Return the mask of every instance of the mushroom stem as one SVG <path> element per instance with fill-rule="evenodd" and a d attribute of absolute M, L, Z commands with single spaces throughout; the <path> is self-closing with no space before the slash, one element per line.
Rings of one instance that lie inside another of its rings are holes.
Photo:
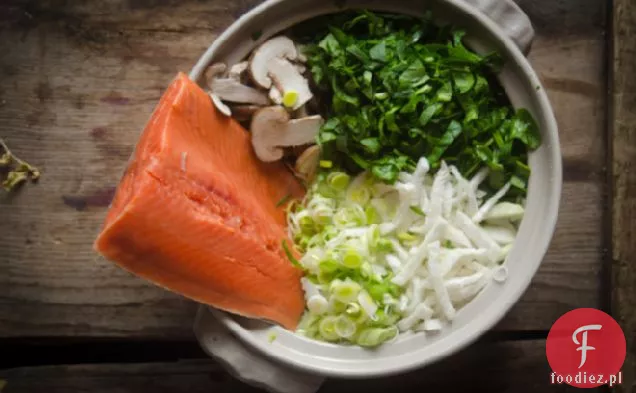
<path fill-rule="evenodd" d="M 281 159 L 284 153 L 282 147 L 303 145 L 313 143 L 323 122 L 322 116 L 311 116 L 299 119 L 290 120 L 289 113 L 283 108 L 279 106 L 271 106 L 259 110 L 254 115 L 251 122 L 252 143 L 255 153 L 262 161 L 269 162 Z"/>
<path fill-rule="evenodd" d="M 221 78 L 212 80 L 211 88 L 212 92 L 222 99 L 226 101 L 241 103 L 261 105 L 269 105 L 269 100 L 266 94 L 258 90 L 242 84 L 234 79 L 230 78 Z"/>

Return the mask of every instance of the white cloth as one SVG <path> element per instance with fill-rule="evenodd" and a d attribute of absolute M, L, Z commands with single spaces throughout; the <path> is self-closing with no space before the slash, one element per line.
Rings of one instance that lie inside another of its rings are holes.
<path fill-rule="evenodd" d="M 228 373 L 240 380 L 250 385 L 261 388 L 273 393 L 316 393 L 326 378 L 295 370 L 273 361 L 256 352 L 237 339 L 227 328 L 220 323 L 207 307 L 200 305 L 194 325 L 194 332 L 201 346 L 206 353 L 221 363 Z"/>

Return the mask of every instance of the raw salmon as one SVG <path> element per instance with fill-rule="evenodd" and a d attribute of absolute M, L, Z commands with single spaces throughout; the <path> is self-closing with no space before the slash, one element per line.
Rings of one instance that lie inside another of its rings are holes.
<path fill-rule="evenodd" d="M 206 93 L 181 72 L 165 92 L 145 128 L 119 186 L 102 230 L 95 243 L 96 250 L 124 268 L 161 286 L 195 300 L 239 315 L 270 320 L 292 330 L 296 327 L 304 308 L 303 292 L 300 283 L 301 272 L 290 263 L 282 249 L 282 241 L 288 241 L 284 209 L 276 204 L 287 196 L 302 198 L 304 190 L 282 163 L 264 164 L 254 155 L 248 132 L 234 120 L 218 113 Z"/>

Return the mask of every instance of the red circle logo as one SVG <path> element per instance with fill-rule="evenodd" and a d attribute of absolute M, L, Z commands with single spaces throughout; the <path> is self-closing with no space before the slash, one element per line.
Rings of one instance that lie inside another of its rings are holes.
<path fill-rule="evenodd" d="M 554 323 L 549 332 L 546 343 L 546 355 L 553 372 L 551 376 L 551 382 L 557 384 L 563 383 L 580 388 L 590 388 L 607 384 L 611 386 L 622 383 L 622 375 L 620 371 L 626 356 L 626 342 L 624 334 L 620 326 L 611 316 L 600 310 L 591 308 L 579 308 L 571 311 L 563 315 Z"/>

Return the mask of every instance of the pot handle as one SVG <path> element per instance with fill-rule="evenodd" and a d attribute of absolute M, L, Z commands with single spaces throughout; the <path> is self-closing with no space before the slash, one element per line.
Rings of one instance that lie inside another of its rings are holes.
<path fill-rule="evenodd" d="M 235 336 L 231 332 L 218 318 L 219 310 L 211 311 L 209 307 L 201 305 L 198 310 L 194 325 L 195 335 L 202 349 L 210 356 L 218 361 L 228 373 L 246 384 L 264 389 L 271 393 L 317 393 L 325 378 L 288 367 L 273 361 L 249 347 Z"/>
<path fill-rule="evenodd" d="M 500 27 L 507 36 L 512 39 L 519 48 L 524 54 L 528 54 L 535 34 L 534 29 L 530 20 L 526 13 L 512 0 L 462 0 L 487 16 Z"/>

